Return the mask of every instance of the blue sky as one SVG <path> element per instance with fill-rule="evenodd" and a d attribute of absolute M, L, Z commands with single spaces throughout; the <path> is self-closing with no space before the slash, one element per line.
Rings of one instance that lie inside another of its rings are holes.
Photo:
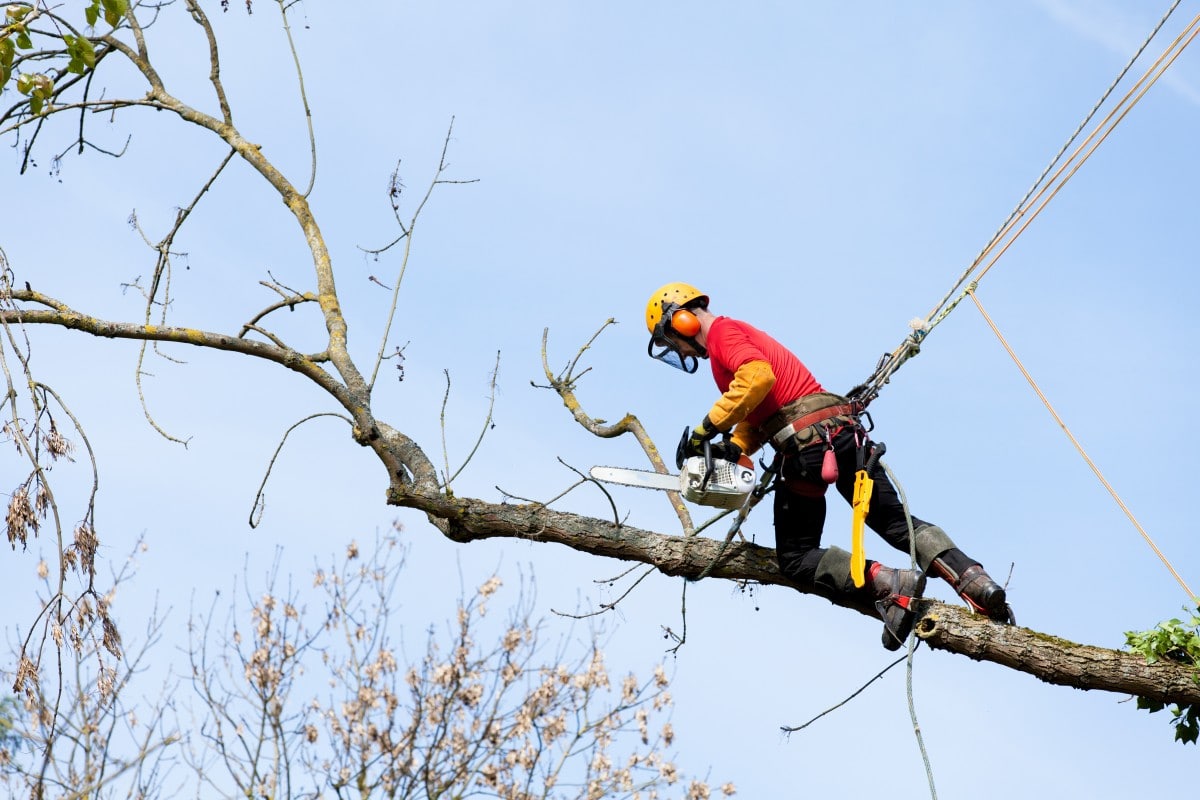
<path fill-rule="evenodd" d="M 714 311 L 746 319 L 793 347 L 829 390 L 848 390 L 948 291 L 1160 18 L 1167 5 L 1106 2 L 754 3 L 308 3 L 294 23 L 320 152 L 312 202 L 333 254 L 355 354 L 366 363 L 377 349 L 389 293 L 400 261 L 362 255 L 397 234 L 385 190 L 398 159 L 409 212 L 429 181 L 452 117 L 449 178 L 479 182 L 439 188 L 417 227 L 392 343 L 406 346 L 405 380 L 382 379 L 375 411 L 440 457 L 438 421 L 447 368 L 451 375 L 447 441 L 453 463 L 469 452 L 488 409 L 489 373 L 501 353 L 494 427 L 455 490 L 480 497 L 552 497 L 575 479 L 555 457 L 582 469 L 596 463 L 641 465 L 632 441 L 599 441 L 580 429 L 542 383 L 539 342 L 549 327 L 551 364 L 563 365 L 609 316 L 619 321 L 593 345 L 578 396 L 591 414 L 612 420 L 633 411 L 665 448 L 716 398 L 708 377 L 679 375 L 645 357 L 644 298 L 663 282 L 685 279 L 711 294 Z M 190 601 L 268 567 L 277 548 L 295 573 L 401 519 L 412 547 L 412 631 L 451 614 L 460 582 L 532 571 L 544 613 L 613 599 L 603 580 L 623 568 L 560 548 L 505 541 L 453 546 L 419 518 L 385 507 L 383 470 L 332 421 L 315 421 L 294 435 L 271 480 L 262 526 L 245 525 L 262 472 L 284 429 L 330 403 L 284 369 L 199 350 L 171 351 L 186 364 L 155 360 L 145 391 L 158 422 L 190 446 L 168 444 L 144 422 L 133 381 L 136 345 L 36 330 L 35 365 L 85 423 L 102 465 L 99 533 L 115 560 L 142 534 L 149 544 L 128 608 L 157 597 L 181 626 Z M 1189 48 L 982 281 L 979 297 L 1095 461 L 1194 590 L 1200 586 L 1200 551 L 1189 509 L 1187 406 L 1197 387 L 1188 340 L 1196 332 L 1196 132 L 1200 127 L 1200 56 Z M 1003 579 L 1021 624 L 1075 641 L 1119 648 L 1125 633 L 1179 614 L 1186 598 L 1049 417 L 969 302 L 950 315 L 871 407 L 878 434 L 917 514 L 938 523 Z M 878 644 L 878 624 L 778 587 L 747 594 L 708 580 L 687 588 L 688 642 L 673 663 L 681 765 L 738 784 L 742 797 L 928 792 L 899 669 L 814 727 L 788 738 L 779 734 L 841 700 L 891 660 Z M 922 648 L 914 666 L 914 697 L 940 795 L 1124 797 L 1195 763 L 1196 751 L 1173 743 L 1166 720 L 1136 711 L 1128 698 L 1048 686 L 1019 673 Z M 152 255 L 126 223 L 132 209 L 154 239 L 219 161 L 221 149 L 162 115 L 135 113 L 125 125 L 93 125 L 96 144 L 115 149 L 133 132 L 124 160 L 71 156 L 51 175 L 52 136 L 36 169 L 19 178 L 16 150 L 5 150 L 0 187 L 23 211 L 0 216 L 0 241 L 18 278 L 98 317 L 140 319 L 139 298 L 120 285 L 152 271 Z M 285 208 L 237 166 L 191 221 L 173 279 L 175 323 L 231 331 L 273 300 L 259 280 L 310 288 L 310 260 Z M 249 18 L 236 5 L 217 20 L 236 122 L 299 185 L 307 182 L 309 158 L 296 86 L 275 10 L 261 2 Z M 678 629 L 681 581 L 658 576 L 643 583 L 607 621 L 610 666 L 643 671 L 664 656 L 663 625 Z M 155 41 L 170 89 L 212 111 L 193 28 L 171 11 Z M 669 533 L 677 523 L 662 496 L 617 491 L 636 525 Z M 0 597 L 13 607 L 29 592 L 36 554 L 3 558 Z M 1184 2 L 1130 75 L 1139 76 L 1200 8 Z M 281 320 L 281 332 L 319 348 L 320 321 L 310 309 Z M 598 493 L 574 492 L 558 507 L 603 516 L 607 504 Z M 831 507 L 826 542 L 848 540 L 849 512 Z M 753 514 L 746 533 L 770 545 L 770 513 Z M 900 561 L 868 538 L 868 556 Z"/>

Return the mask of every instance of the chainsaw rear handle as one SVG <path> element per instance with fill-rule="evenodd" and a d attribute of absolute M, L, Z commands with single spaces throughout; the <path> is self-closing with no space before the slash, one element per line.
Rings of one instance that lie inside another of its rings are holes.
<path fill-rule="evenodd" d="M 702 454 L 704 461 L 705 471 L 700 487 L 700 493 L 707 488 L 709 482 L 715 474 L 715 467 L 711 449 L 711 439 L 705 439 L 703 443 Z M 691 433 L 691 427 L 685 427 L 676 449 L 676 468 L 682 470 L 685 462 L 688 458 L 687 447 Z M 724 435 L 728 438 L 728 434 Z"/>
<path fill-rule="evenodd" d="M 875 442 L 867 459 L 863 467 L 868 477 L 874 472 L 882 456 L 886 451 L 886 445 L 882 442 Z"/>
<path fill-rule="evenodd" d="M 703 443 L 703 456 L 705 469 L 704 476 L 701 482 L 700 491 L 704 492 L 715 473 L 715 468 L 711 448 L 711 439 L 706 439 Z"/>
<path fill-rule="evenodd" d="M 677 446 L 675 456 L 677 469 L 682 470 L 684 462 L 686 461 L 687 455 L 686 449 L 688 441 L 690 437 L 690 426 L 685 428 Z"/>

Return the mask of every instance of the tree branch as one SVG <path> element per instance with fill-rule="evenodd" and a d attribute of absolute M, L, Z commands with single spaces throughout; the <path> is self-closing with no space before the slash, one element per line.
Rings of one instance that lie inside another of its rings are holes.
<path fill-rule="evenodd" d="M 1200 703 L 1200 681 L 1194 668 L 1165 661 L 1149 664 L 1138 654 L 1079 644 L 1025 628 L 995 623 L 964 608 L 926 599 L 921 601 L 916 631 L 931 647 L 1025 672 L 1045 682 L 1087 690 L 1102 690 L 1180 704 Z M 454 541 L 464 542 L 501 537 L 562 544 L 580 552 L 649 564 L 664 574 L 695 579 L 700 576 L 718 554 L 722 542 L 708 538 L 671 536 L 574 514 L 553 511 L 540 506 L 497 504 L 433 493 L 407 493 L 391 491 L 389 503 L 418 509 L 443 522 L 444 533 Z M 730 544 L 708 574 L 713 577 L 790 587 L 800 593 L 810 593 L 781 574 L 773 550 L 747 541 Z M 846 602 L 839 599 L 830 602 L 875 618 L 873 604 Z"/>

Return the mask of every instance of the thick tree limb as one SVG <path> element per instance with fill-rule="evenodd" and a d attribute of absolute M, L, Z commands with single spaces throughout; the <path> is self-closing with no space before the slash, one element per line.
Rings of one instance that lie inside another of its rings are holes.
<path fill-rule="evenodd" d="M 1087 690 L 1102 690 L 1184 705 L 1200 703 L 1200 673 L 1186 665 L 1165 661 L 1149 664 L 1138 654 L 1079 644 L 1022 627 L 1002 625 L 972 613 L 968 609 L 926 599 L 921 604 L 916 634 L 933 648 L 997 664 L 1035 676 L 1044 682 Z M 442 494 L 410 492 L 398 486 L 389 493 L 390 503 L 425 511 L 451 539 L 462 542 L 501 537 L 556 543 L 590 554 L 650 564 L 666 575 L 698 578 L 718 555 L 721 542 L 710 538 L 672 536 L 533 505 L 497 504 Z M 712 577 L 779 585 L 806 592 L 779 572 L 773 549 L 746 542 L 731 543 L 708 574 Z M 856 604 L 833 600 L 835 604 L 875 617 L 874 608 L 867 602 Z"/>
<path fill-rule="evenodd" d="M 1190 704 L 1200 703 L 1200 675 L 1194 667 L 1165 660 L 1150 664 L 1139 654 L 1080 644 L 1022 627 L 996 624 L 963 608 L 925 600 L 916 627 L 917 635 L 932 647 L 990 662 L 1032 675 L 1048 683 L 1088 690 L 1096 689 L 1139 696 L 1167 703 Z"/>
<path fill-rule="evenodd" d="M 47 324 L 80 331 L 96 337 L 179 343 L 242 354 L 274 362 L 305 376 L 317 384 L 352 415 L 355 441 L 372 449 L 385 467 L 392 482 L 414 481 L 426 490 L 437 486 L 436 471 L 421 449 L 407 436 L 374 418 L 364 392 L 354 392 L 312 358 L 289 348 L 232 335 L 185 327 L 156 326 L 141 323 L 108 321 L 74 311 L 60 302 L 32 290 L 10 290 L 9 298 L 21 302 L 34 302 L 49 308 L 0 308 L 0 325 L 24 325 Z"/>

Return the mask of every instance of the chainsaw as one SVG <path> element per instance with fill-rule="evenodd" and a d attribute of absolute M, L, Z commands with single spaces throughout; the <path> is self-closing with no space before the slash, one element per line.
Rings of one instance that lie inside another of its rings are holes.
<path fill-rule="evenodd" d="M 742 454 L 736 462 L 713 457 L 710 442 L 705 441 L 703 455 L 684 457 L 684 448 L 690 433 L 685 430 L 676 454 L 677 465 L 681 471 L 678 475 L 618 467 L 597 466 L 590 469 L 591 477 L 604 482 L 642 488 L 679 492 L 685 500 L 701 505 L 725 509 L 741 509 L 756 485 L 754 462 L 748 457 Z"/>

